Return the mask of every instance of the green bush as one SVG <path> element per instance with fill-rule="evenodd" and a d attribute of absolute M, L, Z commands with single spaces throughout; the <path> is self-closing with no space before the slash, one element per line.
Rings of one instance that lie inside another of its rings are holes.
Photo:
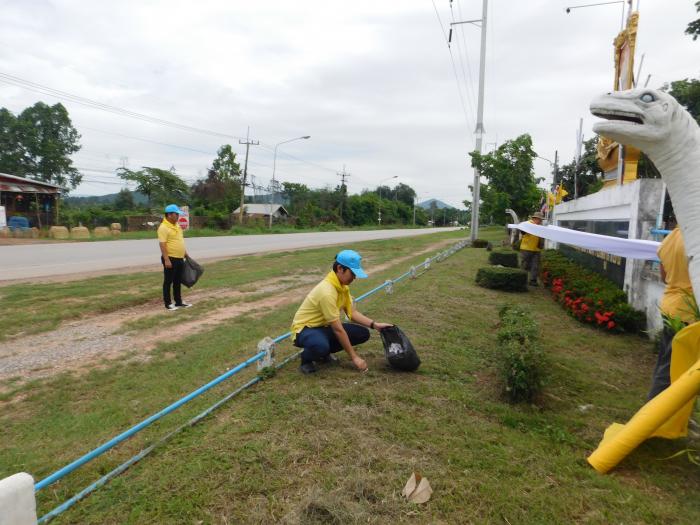
<path fill-rule="evenodd" d="M 471 246 L 475 248 L 486 248 L 488 245 L 489 243 L 490 242 L 484 239 L 476 239 L 472 242 Z"/>
<path fill-rule="evenodd" d="M 547 362 L 545 354 L 538 340 L 538 327 L 535 321 L 522 309 L 508 306 L 500 310 L 501 325 L 498 334 L 498 338 L 500 345 L 500 370 L 504 385 L 503 389 L 504 394 L 511 403 L 524 402 L 532 402 L 541 391 L 543 387 Z"/>
<path fill-rule="evenodd" d="M 500 265 L 505 267 L 518 268 L 518 256 L 517 252 L 507 248 L 498 248 L 489 253 L 489 262 L 493 265 Z"/>
<path fill-rule="evenodd" d="M 499 315 L 501 319 L 501 325 L 498 334 L 499 343 L 505 343 L 509 341 L 516 341 L 522 344 L 526 344 L 537 341 L 539 333 L 537 323 L 525 312 L 521 309 L 516 307 L 508 306 L 502 309 Z"/>
<path fill-rule="evenodd" d="M 481 286 L 487 288 L 508 291 L 522 292 L 527 291 L 527 273 L 520 269 L 497 266 L 481 267 L 477 272 L 476 277 L 476 283 Z"/>

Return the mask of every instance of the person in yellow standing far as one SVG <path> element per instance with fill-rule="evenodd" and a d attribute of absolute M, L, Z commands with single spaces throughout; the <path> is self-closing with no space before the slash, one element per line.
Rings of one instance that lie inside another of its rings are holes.
<path fill-rule="evenodd" d="M 532 286 L 538 286 L 538 277 L 540 261 L 540 253 L 543 247 L 544 239 L 529 233 L 523 232 L 522 240 L 520 244 L 521 262 L 521 268 L 529 272 L 529 284 Z M 541 225 L 544 218 L 543 213 L 536 212 L 531 215 L 529 222 L 537 225 Z"/>
<path fill-rule="evenodd" d="M 170 311 L 192 306 L 192 304 L 183 302 L 181 295 L 181 282 L 184 265 L 184 260 L 187 256 L 182 228 L 178 225 L 178 219 L 182 212 L 175 203 L 165 207 L 163 220 L 159 227 L 157 232 L 161 254 L 161 260 L 164 269 L 163 292 L 163 297 L 165 308 Z M 175 303 L 171 302 L 171 286 Z"/>
<path fill-rule="evenodd" d="M 677 331 L 670 325 L 682 326 L 695 322 L 695 314 L 690 303 L 693 297 L 693 291 L 688 269 L 688 261 L 680 228 L 677 225 L 661 244 L 657 252 L 659 258 L 661 262 L 661 278 L 666 285 L 660 305 L 661 314 L 664 319 L 664 325 L 657 362 L 653 372 L 651 388 L 647 398 L 650 400 L 670 386 L 670 371 L 672 351 L 672 341 Z"/>

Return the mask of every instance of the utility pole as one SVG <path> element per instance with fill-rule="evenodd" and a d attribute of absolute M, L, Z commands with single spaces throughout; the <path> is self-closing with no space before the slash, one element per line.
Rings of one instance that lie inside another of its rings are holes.
<path fill-rule="evenodd" d="M 574 199 L 576 200 L 578 197 L 578 190 L 577 179 L 581 156 L 581 150 L 582 146 L 583 138 L 582 130 L 583 118 L 580 118 L 579 128 L 577 134 L 577 139 L 576 154 L 575 158 L 576 160 L 575 164 L 574 177 Z"/>
<path fill-rule="evenodd" d="M 475 25 L 481 29 L 480 63 L 479 72 L 479 87 L 478 96 L 477 119 L 475 131 L 475 149 L 478 153 L 482 153 L 482 144 L 484 132 L 483 120 L 484 98 L 485 66 L 486 37 L 487 21 L 488 0 L 483 0 L 482 7 L 482 18 L 480 19 L 452 23 L 451 25 L 465 24 L 467 23 Z M 471 233 L 470 237 L 473 242 L 478 237 L 479 217 L 480 185 L 480 174 L 478 168 L 475 167 L 473 188 Z"/>
<path fill-rule="evenodd" d="M 246 144 L 246 151 L 244 167 L 243 180 L 241 186 L 241 192 L 239 216 L 239 221 L 240 225 L 243 225 L 244 207 L 244 196 L 247 179 L 247 169 L 249 153 L 249 149 L 250 145 L 259 145 L 259 141 L 250 140 L 249 135 L 249 126 L 247 132 L 245 141 L 239 139 L 239 144 Z"/>
<path fill-rule="evenodd" d="M 341 193 L 339 214 L 340 216 L 340 221 L 343 222 L 343 204 L 345 199 L 346 191 L 346 179 L 350 177 L 351 174 L 346 172 L 346 168 L 344 164 L 342 172 L 336 174 L 341 177 L 341 183 L 340 191 Z"/>

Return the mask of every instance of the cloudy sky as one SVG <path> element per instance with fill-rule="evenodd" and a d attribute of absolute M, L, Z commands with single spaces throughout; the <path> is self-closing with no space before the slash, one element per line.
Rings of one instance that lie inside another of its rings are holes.
<path fill-rule="evenodd" d="M 276 178 L 317 187 L 337 184 L 344 165 L 348 173 L 351 193 L 383 183 L 405 182 L 415 188 L 421 200 L 434 197 L 459 207 L 473 178 L 467 155 L 474 145 L 480 29 L 461 24 L 454 32 L 451 57 L 443 35 L 451 21 L 481 18 L 480 0 L 428 0 L 280 1 L 187 1 L 123 0 L 119 2 L 0 0 L 0 105 L 16 113 L 39 100 L 64 103 L 82 137 L 82 149 L 74 158 L 87 180 L 73 192 L 80 195 L 114 193 L 123 185 L 113 173 L 116 167 L 172 166 L 189 182 L 203 176 L 221 144 L 232 144 L 242 163 L 245 149 L 239 142 L 250 126 L 250 138 L 261 143 L 250 150 L 249 170 L 263 186 L 271 179 L 275 144 L 304 135 L 312 137 L 278 146 Z M 612 40 L 621 27 L 621 4 L 578 9 L 566 15 L 564 7 L 594 1 L 544 0 L 490 0 L 488 18 L 485 105 L 485 150 L 523 133 L 531 133 L 537 154 L 552 160 L 556 149 L 565 163 L 573 158 L 578 119 L 584 117 L 584 137 L 591 137 L 594 119 L 586 111 L 591 97 L 613 86 Z M 700 45 L 682 32 L 697 15 L 692 0 L 641 0 L 636 65 L 644 52 L 642 83 L 651 73 L 650 88 L 665 82 L 700 75 Z M 163 125 L 77 103 L 70 95 L 177 124 Z M 539 159 L 535 165 L 536 175 L 549 177 L 549 163 Z M 43 87 L 68 94 L 59 96 Z"/>

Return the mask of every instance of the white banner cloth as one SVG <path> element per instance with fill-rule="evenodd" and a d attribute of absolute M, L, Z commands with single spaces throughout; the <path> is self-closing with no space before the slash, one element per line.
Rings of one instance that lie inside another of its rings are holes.
<path fill-rule="evenodd" d="M 547 239 L 560 243 L 567 244 L 591 250 L 600 251 L 619 256 L 633 259 L 658 260 L 657 253 L 660 243 L 655 241 L 647 240 L 627 239 L 578 231 L 551 225 L 547 226 L 538 225 L 528 222 L 522 222 L 518 224 L 509 224 L 507 228 L 516 229 Z"/>

